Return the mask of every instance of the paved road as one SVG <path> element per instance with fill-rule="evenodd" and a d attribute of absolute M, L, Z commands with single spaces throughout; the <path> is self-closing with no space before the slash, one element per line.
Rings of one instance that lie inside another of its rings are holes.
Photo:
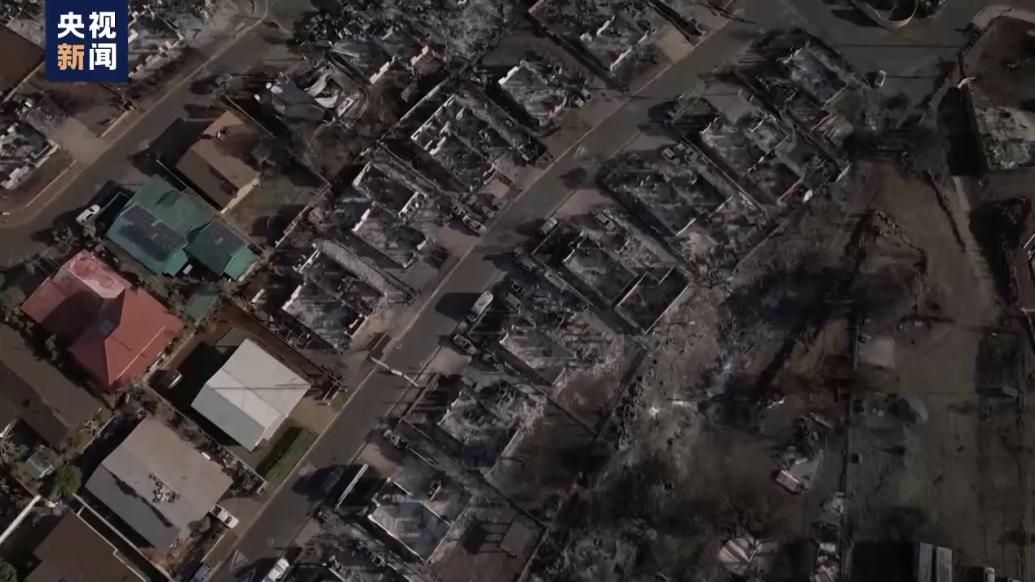
<path fill-rule="evenodd" d="M 435 307 L 448 294 L 478 292 L 488 287 L 502 276 L 502 272 L 492 260 L 492 256 L 508 252 L 525 240 L 515 228 L 549 215 L 567 199 L 570 190 L 562 183 L 561 176 L 580 166 L 580 161 L 610 157 L 635 136 L 646 122 L 649 109 L 674 97 L 688 88 L 694 74 L 707 71 L 724 62 L 744 43 L 743 37 L 731 32 L 735 27 L 719 34 L 697 49 L 692 58 L 683 61 L 658 78 L 641 92 L 642 98 L 633 100 L 587 135 L 580 145 L 565 155 L 503 213 L 492 229 L 450 273 L 408 329 L 389 350 L 384 359 L 392 367 L 403 371 L 420 369 L 454 330 L 458 322 Z M 414 396 L 404 380 L 386 373 L 375 373 L 357 388 L 352 399 L 310 452 L 303 464 L 316 467 L 351 463 L 365 443 L 367 435 L 403 399 Z M 226 563 L 213 580 L 219 582 L 247 579 L 253 571 L 261 572 L 288 548 L 316 504 L 308 495 L 304 477 L 293 475 L 273 498 L 237 546 L 243 559 L 235 561 L 236 569 Z"/>

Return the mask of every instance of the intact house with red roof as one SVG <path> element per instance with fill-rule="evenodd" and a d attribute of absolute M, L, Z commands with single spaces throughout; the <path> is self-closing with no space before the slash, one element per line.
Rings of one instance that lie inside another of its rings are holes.
<path fill-rule="evenodd" d="M 153 364 L 182 327 L 180 319 L 168 312 L 162 304 L 144 290 L 133 286 L 89 251 L 81 251 L 68 260 L 56 273 L 42 283 L 22 305 L 22 312 L 68 345 L 70 354 L 107 392 L 118 392 L 129 382 L 141 376 Z"/>

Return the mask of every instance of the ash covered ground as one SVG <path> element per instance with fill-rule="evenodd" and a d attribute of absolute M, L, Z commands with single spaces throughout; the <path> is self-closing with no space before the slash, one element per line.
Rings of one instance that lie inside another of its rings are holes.
<path fill-rule="evenodd" d="M 938 209 L 939 193 L 926 178 L 909 176 L 893 161 L 862 162 L 840 193 L 802 209 L 773 239 L 712 287 L 698 289 L 693 298 L 668 315 L 652 339 L 650 353 L 576 487 L 538 561 L 536 574 L 548 580 L 800 580 L 827 566 L 861 580 L 910 580 L 911 544 L 926 540 L 953 546 L 972 564 L 1004 559 L 1019 571 L 1025 506 L 1021 500 L 998 494 L 1017 489 L 1017 466 L 1026 471 L 1025 431 L 1017 426 L 1017 401 L 981 390 L 988 368 L 1017 366 L 1020 328 L 1003 323 L 1005 300 L 996 291 L 995 276 L 954 197 L 947 213 Z M 783 470 L 794 476 L 804 490 L 796 495 L 773 479 Z M 990 515 L 963 500 L 977 491 L 984 506 L 1011 507 Z M 1018 221 L 1009 204 L 986 210 L 999 220 Z M 1014 478 L 985 479 L 986 471 L 1013 465 Z M 836 544 L 836 552 L 824 560 L 823 543 Z M 745 549 L 730 560 L 731 542 Z"/>

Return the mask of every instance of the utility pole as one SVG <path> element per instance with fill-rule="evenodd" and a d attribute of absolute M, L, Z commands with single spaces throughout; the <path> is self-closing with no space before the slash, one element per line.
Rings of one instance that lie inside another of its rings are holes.
<path fill-rule="evenodd" d="M 416 382 L 412 377 L 380 360 L 376 357 L 370 356 L 369 360 L 384 369 L 389 373 L 393 375 L 404 379 L 414 387 L 421 388 L 421 385 Z"/>

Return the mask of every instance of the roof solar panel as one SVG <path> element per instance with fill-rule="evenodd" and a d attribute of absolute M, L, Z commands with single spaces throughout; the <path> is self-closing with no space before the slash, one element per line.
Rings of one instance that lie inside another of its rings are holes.
<path fill-rule="evenodd" d="M 177 232 L 157 220 L 155 216 L 145 208 L 134 205 L 127 209 L 120 217 L 124 224 L 120 231 L 131 241 L 148 254 L 160 260 L 166 260 L 179 248 L 185 243 L 184 238 Z"/>
<path fill-rule="evenodd" d="M 132 205 L 122 213 L 121 218 L 133 224 L 142 225 L 148 225 L 156 221 L 155 216 L 141 206 L 136 205 Z"/>
<path fill-rule="evenodd" d="M 159 261 L 164 261 L 168 259 L 172 251 L 167 251 L 164 247 L 158 244 L 152 237 L 152 231 L 146 227 L 142 227 L 135 224 L 125 224 L 120 230 L 121 234 L 143 252 Z"/>
<path fill-rule="evenodd" d="M 237 253 L 240 249 L 248 246 L 247 240 L 240 234 L 232 228 L 224 223 L 220 222 L 211 222 L 203 231 L 200 236 L 203 238 L 204 242 L 228 257 Z"/>
<path fill-rule="evenodd" d="M 152 236 L 156 244 L 164 250 L 168 254 L 170 254 L 185 243 L 185 239 L 175 231 L 164 224 L 155 222 L 152 226 Z"/>

